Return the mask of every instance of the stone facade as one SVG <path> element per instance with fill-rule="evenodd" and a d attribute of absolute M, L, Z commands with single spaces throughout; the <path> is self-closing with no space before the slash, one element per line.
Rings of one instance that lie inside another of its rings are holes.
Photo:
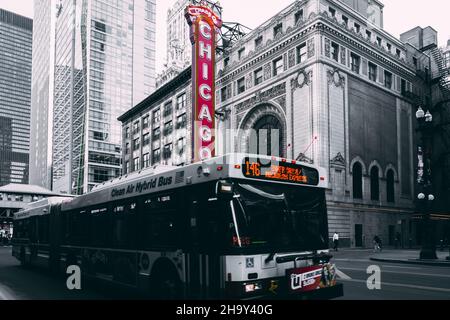
<path fill-rule="evenodd" d="M 379 235 L 385 244 L 392 244 L 395 233 L 400 232 L 405 244 L 410 238 L 415 239 L 416 228 L 411 221 L 414 210 L 414 103 L 406 93 L 415 91 L 416 73 L 412 57 L 408 56 L 405 44 L 382 30 L 382 25 L 374 26 L 372 18 L 364 17 L 346 1 L 304 0 L 296 2 L 241 39 L 217 61 L 217 79 L 216 83 L 217 109 L 228 116 L 218 123 L 218 149 L 220 153 L 241 151 L 248 152 L 248 138 L 244 134 L 228 135 L 226 129 L 251 129 L 265 117 L 272 116 L 279 120 L 281 139 L 279 155 L 316 164 L 327 169 L 329 185 L 327 192 L 330 238 L 335 231 L 340 233 L 343 245 L 355 247 L 371 246 L 374 235 Z M 245 77 L 245 90 L 237 91 L 237 81 Z M 371 6 L 376 5 L 382 15 L 382 5 L 376 1 L 369 1 Z M 353 172 L 354 168 L 362 168 L 361 173 Z M 354 189 L 361 189 L 360 197 Z"/>

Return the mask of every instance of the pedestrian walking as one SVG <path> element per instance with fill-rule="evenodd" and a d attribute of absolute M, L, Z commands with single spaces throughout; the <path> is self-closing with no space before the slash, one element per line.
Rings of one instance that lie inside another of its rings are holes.
<path fill-rule="evenodd" d="M 381 239 L 377 236 L 379 235 L 375 235 L 373 240 L 374 244 L 374 251 L 377 252 L 381 252 L 382 250 L 382 244 Z"/>
<path fill-rule="evenodd" d="M 333 236 L 333 240 L 334 248 L 335 251 L 338 251 L 339 241 L 339 235 L 336 231 Z"/>

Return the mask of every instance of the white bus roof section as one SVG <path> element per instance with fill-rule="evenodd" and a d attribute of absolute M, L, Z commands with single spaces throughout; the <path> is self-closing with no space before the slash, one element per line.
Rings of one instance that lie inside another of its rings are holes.
<path fill-rule="evenodd" d="M 23 209 L 19 211 L 14 214 L 14 219 L 19 220 L 27 218 L 34 216 L 41 216 L 47 214 L 49 214 L 49 210 L 50 206 L 66 202 L 70 202 L 74 197 L 68 197 L 51 197 L 34 202 L 29 204 Z"/>
<path fill-rule="evenodd" d="M 157 167 L 141 171 L 106 182 L 93 189 L 90 193 L 78 197 L 69 202 L 62 203 L 62 210 L 66 211 L 91 206 L 102 205 L 113 201 L 122 200 L 141 195 L 145 195 L 172 190 L 182 187 L 230 178 L 260 181 L 265 181 L 244 177 L 242 170 L 243 162 L 246 157 L 273 160 L 279 162 L 290 162 L 318 170 L 321 178 L 318 185 L 314 188 L 327 188 L 326 174 L 326 170 L 309 164 L 274 157 L 243 154 L 229 154 L 201 162 L 196 163 L 181 167 Z M 272 181 L 269 183 L 275 183 L 295 185 L 294 183 Z"/>

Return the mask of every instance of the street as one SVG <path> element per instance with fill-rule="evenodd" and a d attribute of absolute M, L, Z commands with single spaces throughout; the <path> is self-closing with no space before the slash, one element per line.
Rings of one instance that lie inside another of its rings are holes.
<path fill-rule="evenodd" d="M 338 271 L 339 281 L 344 283 L 344 296 L 339 300 L 437 300 L 450 299 L 450 269 L 446 267 L 440 267 L 417 265 L 382 263 L 371 261 L 370 257 L 374 254 L 371 250 L 355 250 L 345 249 L 338 252 L 332 252 Z M 130 293 L 117 288 L 115 290 L 83 285 L 82 290 L 69 291 L 66 287 L 66 279 L 49 274 L 42 270 L 22 268 L 17 260 L 11 256 L 11 247 L 0 247 L 0 300 L 98 300 L 137 299 Z M 370 265 L 378 265 L 381 269 L 381 290 L 369 290 L 366 283 L 368 278 L 367 269 Z"/>

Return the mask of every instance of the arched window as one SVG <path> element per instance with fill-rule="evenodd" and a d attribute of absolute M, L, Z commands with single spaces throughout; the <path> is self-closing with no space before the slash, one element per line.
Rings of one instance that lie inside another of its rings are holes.
<path fill-rule="evenodd" d="M 260 119 L 254 126 L 254 128 L 257 134 L 257 154 L 276 156 L 283 156 L 283 148 L 282 144 L 283 140 L 282 124 L 276 117 L 271 115 L 267 115 Z"/>
<path fill-rule="evenodd" d="M 353 166 L 353 172 L 352 170 L 353 176 L 353 198 L 356 199 L 363 199 L 362 177 L 362 167 L 360 163 L 356 162 Z"/>
<path fill-rule="evenodd" d="M 379 171 L 378 167 L 374 166 L 371 170 L 370 172 L 371 190 L 371 200 L 375 201 L 379 201 L 380 200 L 379 183 Z"/>
<path fill-rule="evenodd" d="M 395 178 L 393 170 L 389 170 L 387 173 L 386 179 L 387 183 L 386 187 L 387 201 L 387 202 L 391 203 L 395 203 L 395 188 L 394 186 L 395 182 Z"/>

